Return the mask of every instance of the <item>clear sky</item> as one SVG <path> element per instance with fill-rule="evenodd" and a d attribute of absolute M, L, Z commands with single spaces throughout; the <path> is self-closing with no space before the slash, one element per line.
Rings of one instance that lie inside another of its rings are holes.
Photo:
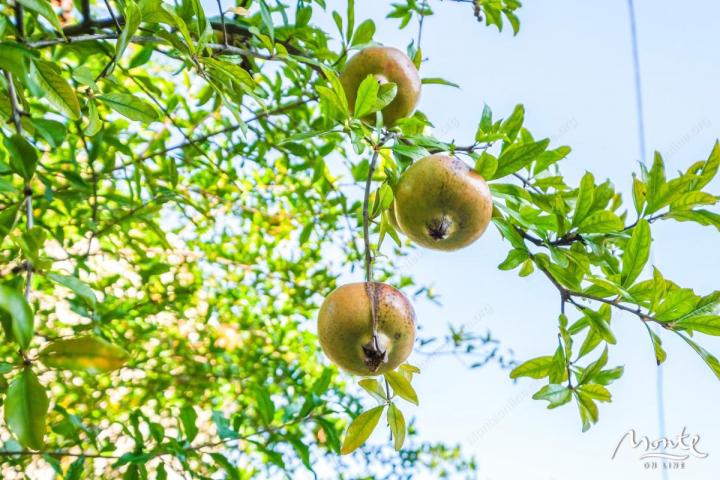
<path fill-rule="evenodd" d="M 434 2 L 437 14 L 426 20 L 422 46 L 428 60 L 420 73 L 425 77 L 442 76 L 462 85 L 461 90 L 426 85 L 420 107 L 436 124 L 438 136 L 468 144 L 474 134 L 484 102 L 498 115 L 507 115 L 517 102 L 526 104 L 526 125 L 537 137 L 550 136 L 555 144 L 569 144 L 573 150 L 562 171 L 575 182 L 588 169 L 599 179 L 609 177 L 628 199 L 631 176 L 639 160 L 627 2 L 623 0 L 601 2 L 528 1 L 519 12 L 522 25 L 519 36 L 478 25 L 468 4 Z M 631 315 L 615 315 L 612 323 L 619 344 L 610 351 L 610 365 L 625 364 L 625 376 L 612 386 L 613 403 L 600 405 L 600 423 L 582 434 L 577 409 L 571 404 L 549 412 L 542 403 L 528 398 L 542 383 L 526 378 L 515 384 L 495 366 L 469 371 L 452 358 L 410 359 L 424 367 L 416 382 L 422 405 L 413 411 L 424 439 L 460 442 L 477 457 L 482 479 L 592 480 L 610 478 L 661 479 L 659 470 L 645 470 L 634 452 L 628 449 L 610 461 L 611 452 L 628 428 L 655 439 L 658 434 L 655 361 L 644 327 Z M 687 168 L 694 160 L 705 159 L 720 131 L 720 61 L 718 57 L 720 2 L 707 0 L 679 3 L 666 0 L 636 1 L 648 151 L 659 150 L 665 155 L 669 172 Z M 520 360 L 551 353 L 556 345 L 557 291 L 538 273 L 524 279 L 496 269 L 509 248 L 493 228 L 469 249 L 449 254 L 424 251 L 408 267 L 420 282 L 432 282 L 443 299 L 441 308 L 426 302 L 417 305 L 419 320 L 428 331 L 443 334 L 448 323 L 472 323 L 478 312 L 487 312 L 474 327 L 481 332 L 490 329 Z M 682 340 L 662 335 L 669 355 L 664 371 L 667 433 L 676 436 L 684 426 L 701 436 L 700 446 L 710 457 L 688 461 L 684 470 L 670 472 L 670 479 L 711 479 L 720 471 L 720 417 L 717 413 L 720 382 Z M 668 277 L 703 294 L 719 288 L 720 233 L 711 228 L 668 222 L 653 223 L 655 265 Z M 383 19 L 389 2 L 366 0 L 358 3 L 358 17 L 373 17 L 379 25 L 375 40 L 404 48 L 416 34 L 416 25 L 400 32 L 396 21 Z M 703 335 L 702 344 L 720 355 L 720 342 Z M 328 2 L 338 9 L 344 9 L 344 2 Z"/>

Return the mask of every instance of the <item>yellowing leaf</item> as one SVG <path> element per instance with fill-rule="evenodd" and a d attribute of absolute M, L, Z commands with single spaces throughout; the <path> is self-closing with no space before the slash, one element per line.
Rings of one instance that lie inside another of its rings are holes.
<path fill-rule="evenodd" d="M 396 451 L 400 451 L 404 443 L 406 432 L 406 423 L 402 412 L 398 409 L 394 403 L 391 403 L 387 413 L 387 420 L 391 430 L 394 442 L 394 447 Z"/>
<path fill-rule="evenodd" d="M 404 399 L 416 405 L 419 404 L 417 395 L 414 389 L 408 380 L 398 372 L 392 371 L 384 374 L 386 379 L 392 388 L 394 393 Z"/>
<path fill-rule="evenodd" d="M 351 453 L 361 446 L 369 437 L 372 433 L 377 425 L 382 415 L 385 406 L 383 405 L 371 409 L 357 416 L 350 424 L 346 433 L 341 449 L 341 454 L 345 455 Z"/>
<path fill-rule="evenodd" d="M 126 351 L 99 338 L 87 336 L 77 338 L 56 340 L 48 345 L 40 354 L 41 360 L 46 366 L 54 368 L 85 371 L 92 374 L 112 371 L 122 367 L 129 356 Z"/>

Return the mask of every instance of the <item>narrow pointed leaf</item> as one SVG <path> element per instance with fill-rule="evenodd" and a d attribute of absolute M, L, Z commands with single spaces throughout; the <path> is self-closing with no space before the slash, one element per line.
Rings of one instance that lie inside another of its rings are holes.
<path fill-rule="evenodd" d="M 8 286 L 0 285 L 0 309 L 6 312 L 11 317 L 11 329 L 13 337 L 21 349 L 27 349 L 30 344 L 34 334 L 34 320 L 33 313 L 27 301 L 22 293 Z"/>
<path fill-rule="evenodd" d="M 404 416 L 394 403 L 391 403 L 388 408 L 387 417 L 388 423 L 392 434 L 395 451 L 400 451 L 404 443 L 406 434 L 406 424 Z"/>
<path fill-rule="evenodd" d="M 73 120 L 79 120 L 81 115 L 79 102 L 74 89 L 70 85 L 61 74 L 57 66 L 48 62 L 40 60 L 36 60 L 32 62 L 32 78 L 43 91 L 46 95 L 45 98 L 64 115 Z"/>
<path fill-rule="evenodd" d="M 419 404 L 417 395 L 414 389 L 408 380 L 398 372 L 392 371 L 384 374 L 385 377 L 393 390 L 393 392 L 402 398 L 416 405 Z"/>
<path fill-rule="evenodd" d="M 341 449 L 341 454 L 345 455 L 351 453 L 361 446 L 369 437 L 372 433 L 377 425 L 382 415 L 385 406 L 383 405 L 371 409 L 357 416 L 350 424 L 346 433 Z"/>

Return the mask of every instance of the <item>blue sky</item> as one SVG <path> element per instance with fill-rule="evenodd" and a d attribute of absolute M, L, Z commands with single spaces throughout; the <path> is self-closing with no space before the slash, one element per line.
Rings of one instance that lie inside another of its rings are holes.
<path fill-rule="evenodd" d="M 426 20 L 422 43 L 427 60 L 420 73 L 425 77 L 442 76 L 463 86 L 460 90 L 426 85 L 420 107 L 434 121 L 437 136 L 466 144 L 472 139 L 484 102 L 499 116 L 508 115 L 517 102 L 526 106 L 526 125 L 537 137 L 550 136 L 554 144 L 569 144 L 574 151 L 561 168 L 568 178 L 576 182 L 587 169 L 599 179 L 610 178 L 628 200 L 632 171 L 638 171 L 638 149 L 627 1 L 587 2 L 557 0 L 528 2 L 519 12 L 522 25 L 519 36 L 478 25 L 468 5 L 434 1 L 436 14 Z M 570 405 L 551 411 L 528 397 L 542 385 L 533 379 L 512 383 L 505 372 L 493 367 L 469 371 L 452 358 L 410 359 L 424 367 L 416 382 L 422 405 L 412 411 L 425 439 L 459 442 L 478 459 L 482 479 L 527 479 L 554 480 L 623 478 L 646 479 L 662 478 L 658 470 L 646 470 L 631 450 L 621 451 L 617 459 L 609 460 L 613 449 L 628 428 L 655 439 L 658 433 L 655 361 L 644 327 L 631 315 L 614 315 L 613 326 L 619 344 L 610 351 L 610 365 L 625 365 L 625 376 L 612 387 L 613 403 L 601 405 L 599 424 L 582 434 L 576 408 Z M 648 151 L 659 150 L 665 155 L 669 172 L 683 169 L 696 160 L 706 158 L 720 130 L 719 62 L 716 49 L 720 42 L 720 3 L 707 0 L 680 4 L 666 0 L 641 0 L 636 3 Z M 556 345 L 557 291 L 539 274 L 524 279 L 496 269 L 509 248 L 491 228 L 474 246 L 454 253 L 421 252 L 406 267 L 422 282 L 432 282 L 444 302 L 440 307 L 427 303 L 416 304 L 419 320 L 428 331 L 443 334 L 448 323 L 473 323 L 479 332 L 489 329 L 521 360 L 551 353 Z M 667 433 L 676 436 L 683 427 L 701 436 L 699 447 L 710 454 L 706 459 L 689 460 L 684 470 L 670 472 L 670 479 L 711 479 L 720 467 L 720 418 L 716 413 L 720 382 L 681 340 L 663 335 L 669 356 L 664 372 Z M 720 234 L 712 228 L 668 222 L 653 223 L 655 265 L 670 279 L 704 294 L 720 287 L 718 242 Z M 416 25 L 400 31 L 395 20 L 386 20 L 387 2 L 368 0 L 358 3 L 358 16 L 377 20 L 376 41 L 404 48 L 416 34 Z M 720 341 L 704 336 L 702 344 L 720 355 Z M 344 2 L 329 2 L 339 10 Z"/>

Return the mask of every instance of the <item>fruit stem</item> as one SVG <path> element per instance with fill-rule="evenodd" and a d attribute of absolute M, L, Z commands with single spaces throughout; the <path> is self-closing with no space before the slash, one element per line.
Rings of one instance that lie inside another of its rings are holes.
<path fill-rule="evenodd" d="M 370 296 L 372 327 L 372 332 L 373 336 L 372 341 L 377 351 L 379 351 L 379 344 L 377 336 L 377 326 L 378 322 L 376 304 L 376 295 L 375 288 L 371 285 L 373 281 L 372 267 L 373 265 L 373 254 L 370 239 L 370 222 L 369 201 L 373 175 L 376 168 L 379 152 L 383 145 L 395 135 L 387 131 L 376 144 L 372 145 L 373 151 L 373 155 L 370 163 L 365 185 L 363 204 L 363 230 L 366 280 L 368 284 L 368 292 Z"/>

